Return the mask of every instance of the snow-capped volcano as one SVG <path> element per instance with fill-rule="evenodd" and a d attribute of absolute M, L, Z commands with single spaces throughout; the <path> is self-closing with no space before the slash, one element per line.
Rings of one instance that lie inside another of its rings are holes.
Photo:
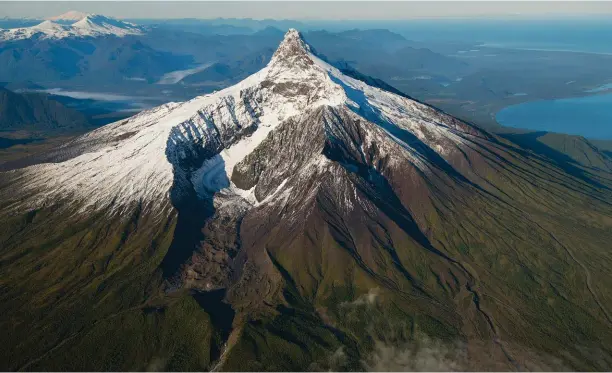
<path fill-rule="evenodd" d="M 113 36 L 122 37 L 128 35 L 140 35 L 144 33 L 144 29 L 139 26 L 112 18 L 94 14 L 88 14 L 81 18 L 76 22 L 70 25 L 65 25 L 54 22 L 51 20 L 46 20 L 36 26 L 3 30 L 0 30 L 0 41 L 20 40 L 37 37 L 43 39 L 52 39 L 75 38 L 90 37 Z"/>
<path fill-rule="evenodd" d="M 255 203 L 249 192 L 236 187 L 231 181 L 235 166 L 251 153 L 280 125 L 290 120 L 298 120 L 321 107 L 341 108 L 367 121 L 367 141 L 380 141 L 378 147 L 391 158 L 404 157 L 426 172 L 427 166 L 421 153 L 413 149 L 414 145 L 397 133 L 406 130 L 417 140 L 424 143 L 443 157 L 463 142 L 461 136 L 469 136 L 472 128 L 417 102 L 369 85 L 346 75 L 314 55 L 297 30 L 288 31 L 269 63 L 265 68 L 232 87 L 181 103 L 171 103 L 146 111 L 126 120 L 108 125 L 85 135 L 66 145 L 62 153 L 81 153 L 66 161 L 30 167 L 24 170 L 30 180 L 28 188 L 44 191 L 41 195 L 52 199 L 63 197 L 75 198 L 89 205 L 104 206 L 114 201 L 126 204 L 137 201 L 157 203 L 167 200 L 174 182 L 191 183 L 199 195 L 220 193 L 240 195 Z M 324 165 L 328 160 L 318 156 L 314 161 Z M 90 22 L 88 18 L 78 23 Z"/>
<path fill-rule="evenodd" d="M 72 10 L 59 15 L 46 18 L 47 20 L 54 21 L 78 21 L 88 16 L 88 13 L 77 11 Z"/>
<path fill-rule="evenodd" d="M 116 36 L 135 35 L 143 34 L 143 28 L 131 23 L 100 15 L 94 14 L 89 14 L 72 25 L 72 29 L 76 32 L 77 35 L 86 36 L 93 36 L 112 35 Z"/>
<path fill-rule="evenodd" d="M 401 353 L 391 360 L 405 361 L 420 339 L 458 342 L 456 356 L 466 356 L 474 361 L 446 367 L 424 365 L 422 370 L 559 370 L 556 360 L 565 358 L 572 370 L 609 370 L 608 358 L 592 359 L 611 338 L 608 294 L 598 285 L 610 277 L 608 267 L 603 267 L 612 237 L 612 178 L 607 174 L 568 172 L 553 160 L 529 152 L 508 141 L 402 95 L 380 81 L 349 70 L 339 70 L 318 57 L 295 29 L 289 31 L 266 67 L 232 87 L 181 103 L 170 103 L 95 130 L 42 157 L 28 160 L 33 166 L 0 173 L 0 267 L 3 271 L 0 296 L 7 338 L 6 370 L 97 370 L 106 367 L 150 371 L 152 357 L 164 356 L 161 370 L 364 370 L 381 367 L 363 359 L 385 360 L 388 355 L 377 350 L 380 341 Z M 139 356 L 117 355 L 117 347 L 140 343 Z M 556 351 L 552 369 L 540 364 L 542 356 Z M 568 341 L 584 348 L 582 355 L 567 355 Z M 85 359 L 72 359 L 83 346 L 94 346 Z M 403 364 L 380 370 L 420 370 Z M 10 344 L 14 335 L 25 340 Z"/>

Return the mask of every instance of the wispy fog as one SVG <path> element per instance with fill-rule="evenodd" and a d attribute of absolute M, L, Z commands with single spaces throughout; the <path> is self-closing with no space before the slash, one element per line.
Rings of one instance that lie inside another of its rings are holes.
<path fill-rule="evenodd" d="M 465 348 L 436 341 L 424 338 L 418 343 L 407 344 L 399 346 L 378 341 L 375 344 L 375 348 L 371 355 L 363 362 L 368 371 L 456 371 L 465 370 L 467 366 L 467 357 Z"/>
<path fill-rule="evenodd" d="M 203 64 L 191 69 L 179 70 L 164 74 L 161 79 L 156 84 L 174 84 L 178 83 L 188 76 L 205 70 L 215 62 L 211 62 L 209 63 Z"/>
<path fill-rule="evenodd" d="M 140 100 L 144 100 L 148 99 L 147 97 L 131 96 L 116 94 L 112 93 L 94 92 L 78 91 L 64 90 L 60 88 L 53 88 L 51 89 L 36 90 L 36 92 L 42 92 L 51 94 L 56 95 L 69 97 L 77 99 L 87 99 L 99 101 L 120 102 L 136 101 Z"/>

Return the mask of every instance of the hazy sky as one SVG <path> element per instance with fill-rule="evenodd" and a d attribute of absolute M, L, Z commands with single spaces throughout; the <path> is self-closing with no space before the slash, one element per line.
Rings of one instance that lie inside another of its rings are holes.
<path fill-rule="evenodd" d="M 160 1 L 116 1 L 110 2 L 88 1 L 20 1 L 10 2 L 0 1 L 0 17 L 23 17 L 42 18 L 60 14 L 69 10 L 96 13 L 122 18 L 238 18 L 313 19 L 380 19 L 400 19 L 442 17 L 556 17 L 561 16 L 612 15 L 612 1 L 572 2 L 543 1 L 539 2 L 499 1 L 477 1 L 473 2 L 453 1 L 408 1 L 404 2 L 396 1 L 387 2 L 379 1 L 336 1 L 332 2 L 314 1 L 269 2 L 251 1 L 182 2 Z"/>

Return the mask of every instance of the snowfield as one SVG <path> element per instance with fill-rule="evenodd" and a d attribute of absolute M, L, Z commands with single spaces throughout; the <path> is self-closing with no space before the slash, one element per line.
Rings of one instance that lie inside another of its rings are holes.
<path fill-rule="evenodd" d="M 75 157 L 64 162 L 35 165 L 24 169 L 28 181 L 27 187 L 43 196 L 38 203 L 65 197 L 83 201 L 83 207 L 121 206 L 140 201 L 153 205 L 163 204 L 168 200 L 170 191 L 177 180 L 191 185 L 200 196 L 221 195 L 243 198 L 252 205 L 260 203 L 254 198 L 253 189 L 244 191 L 232 184 L 231 177 L 234 167 L 261 144 L 264 139 L 288 118 L 300 116 L 320 106 L 346 106 L 359 115 L 383 129 L 389 140 L 401 145 L 417 165 L 421 162 L 411 143 L 399 135 L 399 131 L 408 131 L 444 156 L 446 143 L 460 144 L 461 138 L 454 134 L 458 130 L 432 118 L 430 108 L 411 100 L 366 84 L 350 77 L 315 56 L 296 30 L 287 31 L 283 41 L 267 66 L 234 86 L 181 103 L 171 103 L 140 113 L 134 117 L 99 128 L 65 145 L 67 152 L 71 148 L 85 149 Z"/>

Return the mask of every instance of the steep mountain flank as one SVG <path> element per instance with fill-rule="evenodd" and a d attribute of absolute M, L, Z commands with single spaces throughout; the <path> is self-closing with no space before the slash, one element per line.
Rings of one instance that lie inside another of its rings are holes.
<path fill-rule="evenodd" d="M 0 303 L 4 369 L 55 370 L 328 370 L 603 370 L 612 368 L 612 292 L 607 286 L 612 260 L 608 247 L 612 237 L 612 182 L 605 170 L 596 178 L 567 170 L 508 141 L 413 100 L 348 75 L 319 59 L 295 30 L 290 30 L 266 67 L 232 87 L 182 103 L 170 103 L 88 133 L 53 151 L 44 163 L 0 174 L 0 215 L 5 223 L 0 234 Z"/>
<path fill-rule="evenodd" d="M 34 93 L 21 94 L 0 88 L 0 130 L 56 130 L 82 128 L 88 127 L 87 119 L 80 113 L 67 107 L 56 101 L 49 99 L 47 95 Z"/>

